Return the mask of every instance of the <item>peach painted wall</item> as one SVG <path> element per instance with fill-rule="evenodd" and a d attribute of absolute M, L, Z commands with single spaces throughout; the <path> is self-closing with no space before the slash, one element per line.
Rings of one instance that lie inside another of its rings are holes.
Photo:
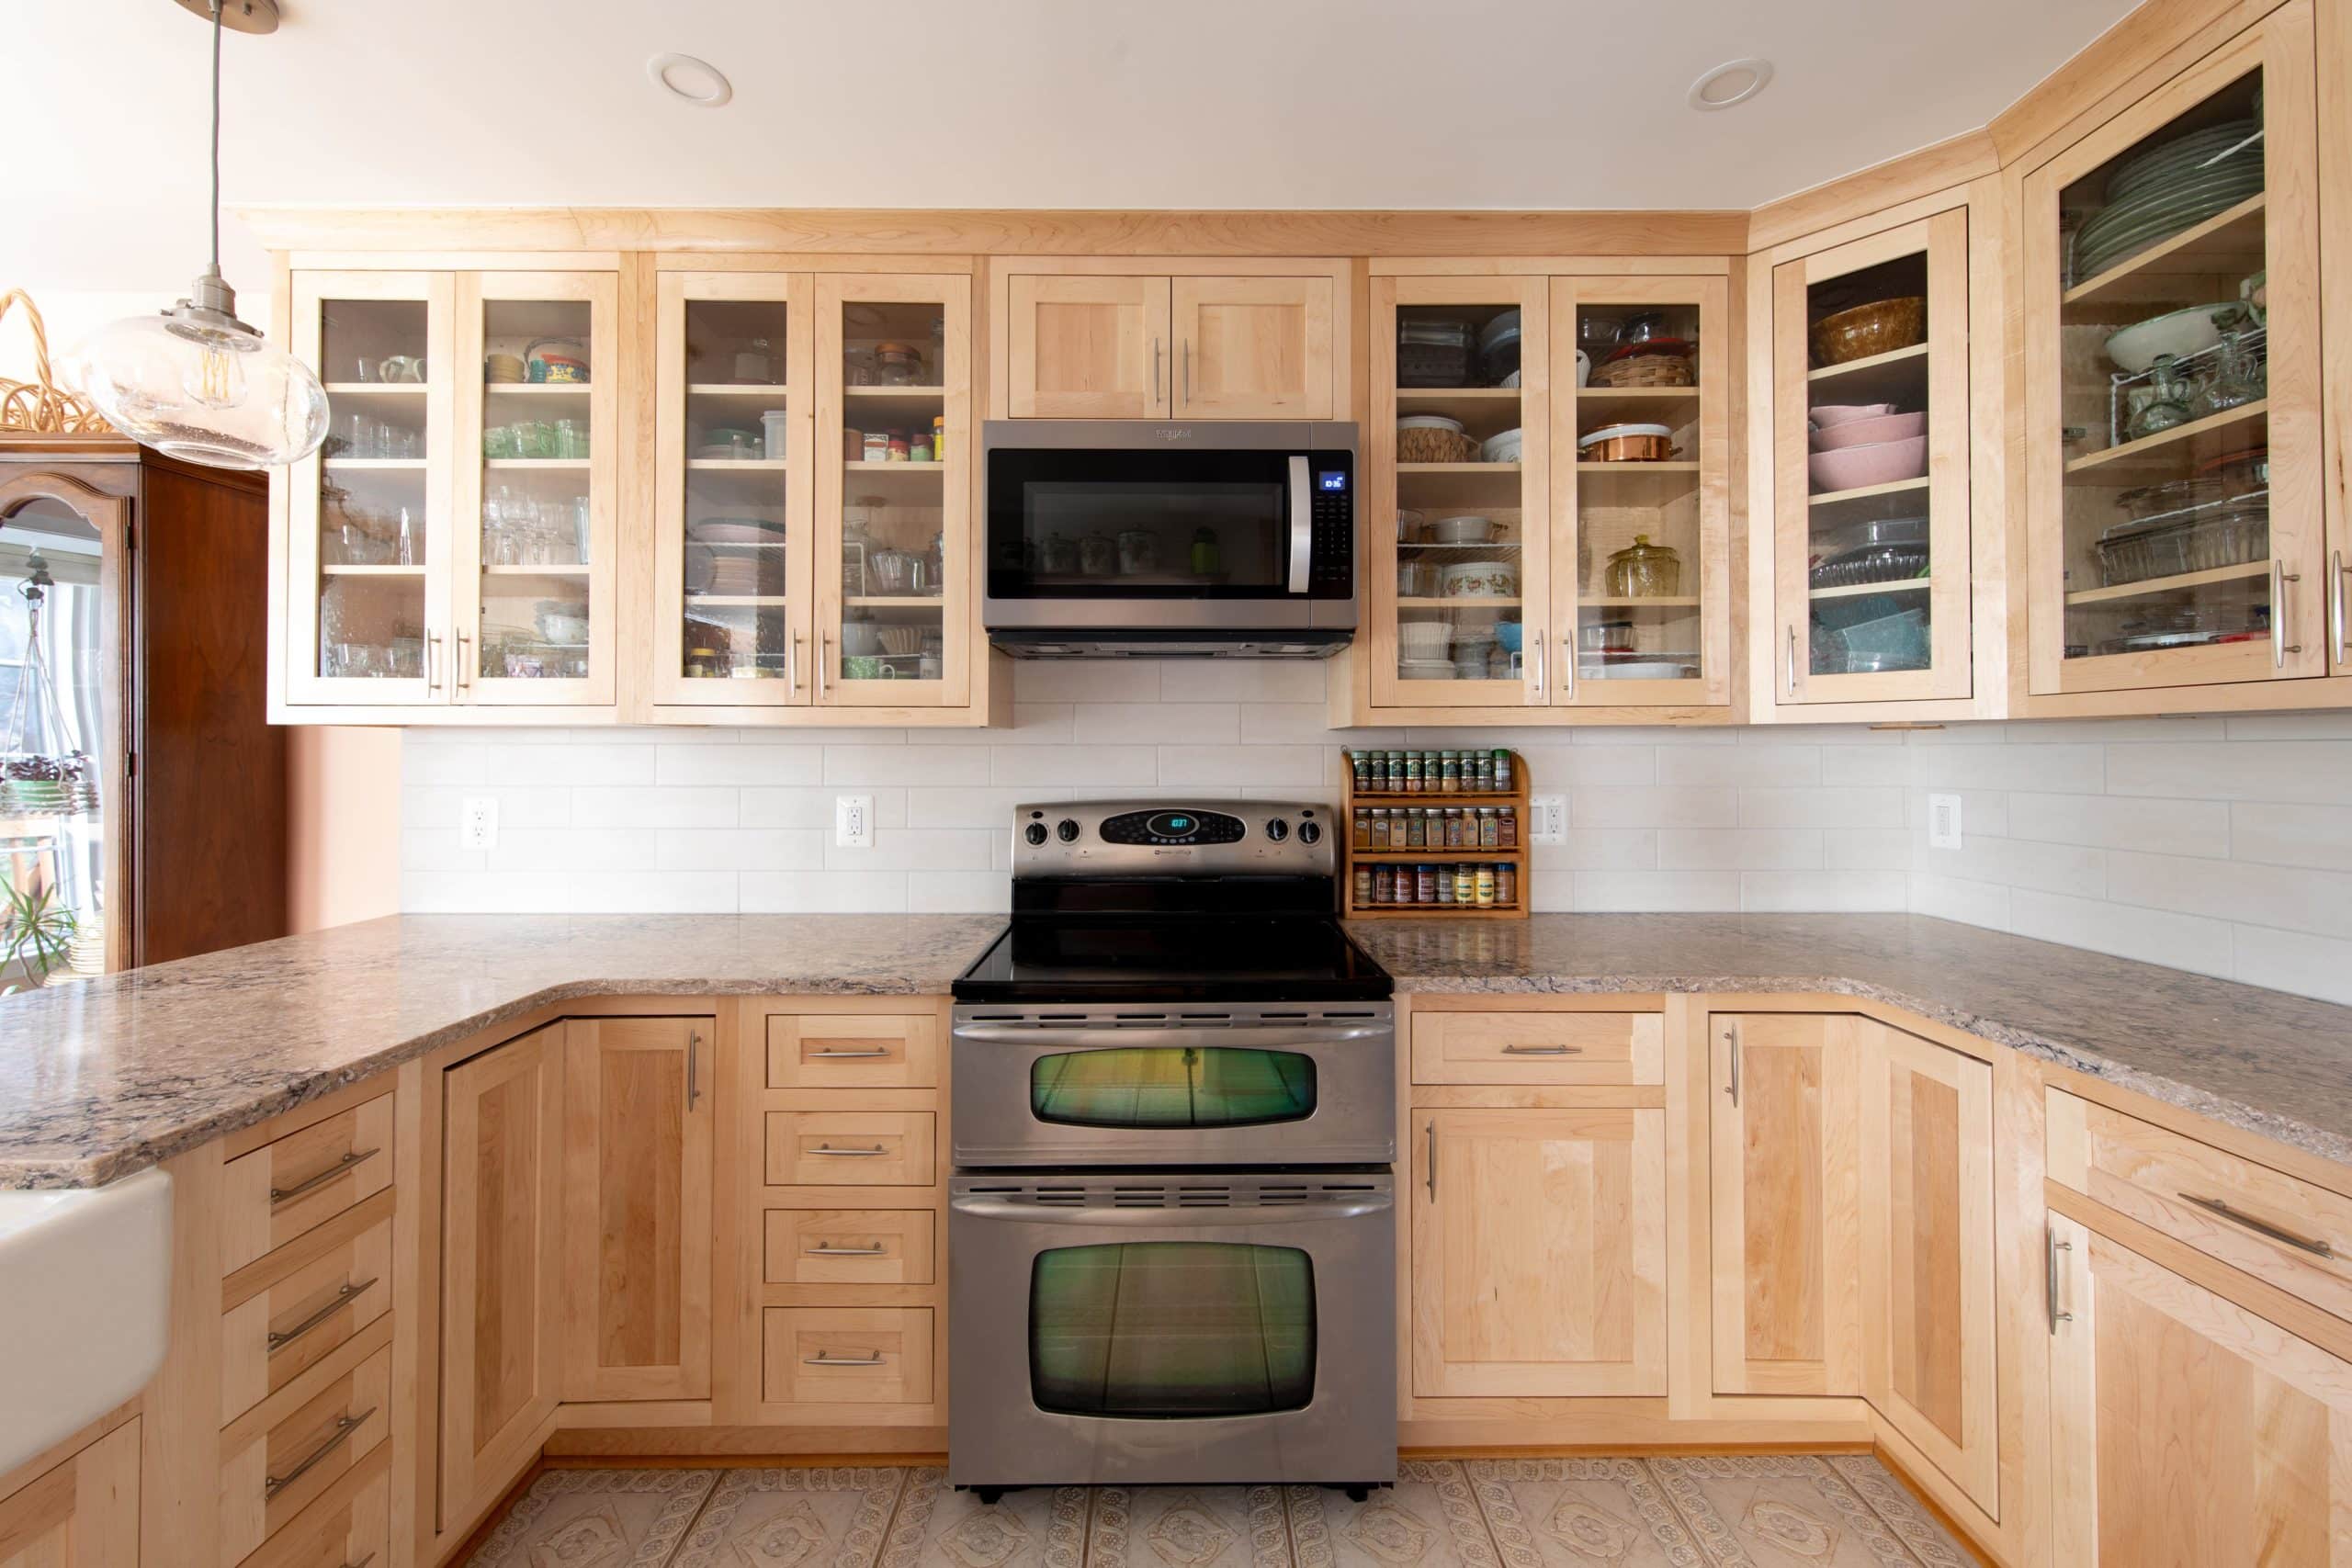
<path fill-rule="evenodd" d="M 296 727 L 288 735 L 288 908 L 291 929 L 297 933 L 398 912 L 400 897 L 401 730 L 390 728 Z"/>

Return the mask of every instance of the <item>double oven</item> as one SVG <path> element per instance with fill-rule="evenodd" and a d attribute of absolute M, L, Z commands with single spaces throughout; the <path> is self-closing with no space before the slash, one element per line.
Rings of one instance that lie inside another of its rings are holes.
<path fill-rule="evenodd" d="M 1209 807 L 1109 802 L 1020 807 L 1014 828 L 1014 914 L 1009 929 L 956 984 L 952 1066 L 950 1481 L 983 1493 L 1023 1484 L 1291 1482 L 1369 1485 L 1395 1478 L 1395 1027 L 1389 981 L 1336 921 L 1329 809 L 1303 802 Z"/>

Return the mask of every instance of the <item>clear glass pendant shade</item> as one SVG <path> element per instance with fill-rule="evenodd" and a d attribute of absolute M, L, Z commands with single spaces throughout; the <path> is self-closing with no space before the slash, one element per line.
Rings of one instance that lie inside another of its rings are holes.
<path fill-rule="evenodd" d="M 123 433 L 173 457 L 214 467 L 253 468 L 296 462 L 316 451 L 327 431 L 329 400 L 315 374 L 300 360 L 238 324 L 223 325 L 201 319 L 211 312 L 184 306 L 179 310 L 117 321 L 95 333 L 74 355 L 67 370 L 100 412 Z"/>

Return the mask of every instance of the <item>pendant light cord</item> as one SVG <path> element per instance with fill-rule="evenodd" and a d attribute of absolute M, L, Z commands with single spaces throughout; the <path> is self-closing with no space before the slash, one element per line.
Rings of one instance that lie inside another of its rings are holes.
<path fill-rule="evenodd" d="M 224 0 L 211 0 L 210 7 L 213 20 L 210 123 L 210 232 L 211 271 L 217 276 L 220 271 L 220 73 L 221 39 Z"/>

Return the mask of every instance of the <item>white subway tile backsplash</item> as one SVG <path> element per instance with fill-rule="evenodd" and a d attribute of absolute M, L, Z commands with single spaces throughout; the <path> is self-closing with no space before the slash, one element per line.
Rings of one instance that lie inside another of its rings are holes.
<path fill-rule="evenodd" d="M 1914 862 L 1913 835 L 1905 829 L 1830 828 L 1823 829 L 1824 864 L 1826 869 L 1908 869 Z"/>
<path fill-rule="evenodd" d="M 898 913 L 907 911 L 909 874 L 900 871 L 831 871 L 746 872 L 736 876 L 738 908 L 744 913 Z"/>
<path fill-rule="evenodd" d="M 1570 908 L 1582 912 L 1622 911 L 1736 911 L 1739 908 L 1739 873 L 1728 871 L 1593 871 L 1574 873 Z"/>
<path fill-rule="evenodd" d="M 990 847 L 1000 836 L 982 829 L 876 829 L 872 846 L 865 848 L 844 847 L 825 836 L 823 864 L 828 871 L 915 872 L 986 870 L 991 866 Z"/>
<path fill-rule="evenodd" d="M 1902 828 L 1905 819 L 1905 797 L 1902 788 L 1849 787 L 1828 785 L 1814 789 L 1764 788 L 1738 790 L 1738 824 L 1743 827 Z"/>
<path fill-rule="evenodd" d="M 1147 706 L 1161 702 L 1161 660 L 1023 660 L 1015 666 L 1016 702 L 1063 703 L 1123 703 Z"/>
<path fill-rule="evenodd" d="M 1816 829 L 1668 829 L 1658 832 L 1658 865 L 1662 870 L 1771 869 L 1818 868 L 1823 864 L 1822 833 Z"/>
<path fill-rule="evenodd" d="M 2008 795 L 2007 836 L 2018 840 L 2222 857 L 2229 852 L 2230 809 L 2219 801 L 2188 801 L 2015 791 Z"/>
<path fill-rule="evenodd" d="M 1659 784 L 1737 787 L 1812 787 L 1823 784 L 1822 749 L 1816 746 L 1758 743 L 1743 743 L 1731 748 L 1661 749 L 1657 754 Z"/>
<path fill-rule="evenodd" d="M 1010 908 L 1010 871 L 954 871 L 909 876 L 905 906 L 910 913 L 1007 912 Z"/>
<path fill-rule="evenodd" d="M 1067 739 L 1079 744 L 1196 744 L 1207 746 L 1237 746 L 1240 739 L 1240 705 L 1232 703 L 1163 703 L 1153 705 L 1084 704 L 1074 707 L 1074 721 Z M 1312 739 L 1319 744 L 1324 736 L 1318 731 Z"/>
<path fill-rule="evenodd" d="M 1954 878 L 1915 870 L 1908 877 L 1910 912 L 2004 931 L 2009 930 L 2009 889 L 2003 885 Z"/>
<path fill-rule="evenodd" d="M 657 827 L 661 826 L 733 827 L 738 823 L 740 792 L 729 787 L 647 787 L 582 788 L 572 791 L 572 825 L 579 827 Z"/>
<path fill-rule="evenodd" d="M 2098 793 L 2105 787 L 2109 748 L 2085 744 L 2006 744 L 1933 746 L 1919 748 L 1911 754 L 1911 784 L 1940 791 L 1956 789 L 2031 790 L 2051 793 Z"/>
<path fill-rule="evenodd" d="M 1326 748 L 1307 746 L 1267 746 L 1162 745 L 1157 750 L 1158 783 L 1170 786 L 1266 784 L 1312 790 L 1327 782 L 1329 758 Z"/>
<path fill-rule="evenodd" d="M 2160 854 L 2116 852 L 2109 855 L 2107 896 L 2111 902 L 2212 916 L 2245 924 L 2273 925 L 2325 936 L 2352 939 L 2352 873 L 2238 862 L 2220 862 Z"/>
<path fill-rule="evenodd" d="M 743 827 L 733 829 L 660 829 L 656 835 L 656 863 L 662 870 L 761 872 L 812 869 L 823 865 L 827 834 L 817 829 Z"/>
<path fill-rule="evenodd" d="M 1082 786 L 1148 786 L 1158 781 L 1156 752 L 1149 745 L 1079 746 L 1011 747 L 993 751 L 990 781 L 997 785 L 1041 785 L 1050 788 L 1075 788 Z M 920 782 L 937 783 L 937 778 Z"/>
<path fill-rule="evenodd" d="M 1738 793 L 1729 788 L 1656 786 L 1593 786 L 1567 792 L 1570 824 L 1586 827 L 1734 827 L 1738 821 Z M 1548 781 L 1539 779 L 1537 788 L 1549 791 Z"/>
<path fill-rule="evenodd" d="M 779 786 L 819 784 L 822 770 L 823 750 L 815 744 L 715 744 L 698 741 L 692 743 L 665 743 L 654 749 L 651 782 L 663 785 L 697 786 Z"/>
<path fill-rule="evenodd" d="M 819 829 L 830 835 L 835 825 L 837 797 L 843 793 L 866 795 L 873 802 L 873 826 L 877 829 L 906 826 L 910 789 L 845 786 L 842 787 L 744 788 L 735 792 L 741 812 L 735 824 L 718 824 L 743 828 Z"/>
<path fill-rule="evenodd" d="M 1747 871 L 1740 874 L 1741 909 L 1752 912 L 1841 912 L 1883 910 L 1901 907 L 1907 895 L 1907 874 L 1895 870 L 1802 870 L 1798 871 Z"/>
<path fill-rule="evenodd" d="M 1539 882 L 1546 873 L 1608 870 L 1650 870 L 1658 867 L 1657 832 L 1645 829 L 1602 829 L 1571 828 L 1564 843 L 1532 845 L 1531 852 L 1532 865 Z"/>
<path fill-rule="evenodd" d="M 2352 740 L 2235 740 L 2188 745 L 2125 744 L 2109 748 L 2108 787 L 2114 795 L 2352 805 Z"/>
<path fill-rule="evenodd" d="M 653 827 L 598 828 L 509 829 L 502 823 L 496 844 L 488 852 L 487 869 L 493 871 L 583 871 L 653 870 L 656 866 L 658 829 Z"/>
<path fill-rule="evenodd" d="M 2227 852 L 2238 860 L 2352 872 L 2352 812 L 2342 807 L 2302 804 L 2240 801 L 2228 805 Z"/>
<path fill-rule="evenodd" d="M 2239 925 L 2233 933 L 2234 977 L 2246 983 L 2295 992 L 2352 1005 L 2352 942 L 2263 926 Z"/>
<path fill-rule="evenodd" d="M 969 747 L 927 742 L 893 745 L 829 744 L 824 747 L 821 782 L 828 786 L 913 785 L 971 776 L 977 757 Z M 1041 748 L 1016 748 L 1012 750 L 1045 750 Z"/>
<path fill-rule="evenodd" d="M 643 871 L 614 872 L 587 871 L 571 874 L 565 883 L 570 913 L 732 913 L 738 909 L 738 878 L 732 872 Z"/>
<path fill-rule="evenodd" d="M 2208 975 L 2225 976 L 2232 975 L 2233 928 L 2223 920 L 2118 905 L 2108 901 L 2018 888 L 2010 890 L 2010 929 L 2014 933 Z"/>
<path fill-rule="evenodd" d="M 622 786 L 655 784 L 657 756 L 663 748 L 623 743 L 604 742 L 579 744 L 504 745 L 487 748 L 480 781 L 491 784 L 531 786 Z"/>
<path fill-rule="evenodd" d="M 1166 661 L 1161 668 L 1159 700 L 1164 703 L 1225 702 L 1268 703 L 1323 702 L 1327 694 L 1326 677 L 1331 666 L 1325 660 L 1178 660 Z"/>

